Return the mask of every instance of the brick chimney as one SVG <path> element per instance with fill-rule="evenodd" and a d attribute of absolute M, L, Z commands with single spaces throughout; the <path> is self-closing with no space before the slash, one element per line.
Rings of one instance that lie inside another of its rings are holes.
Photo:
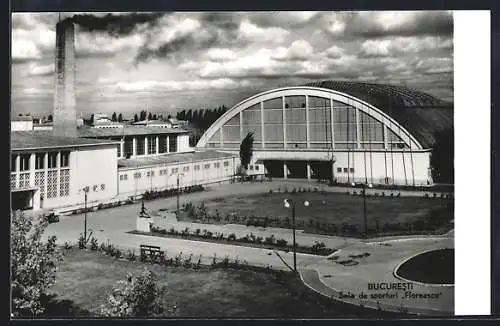
<path fill-rule="evenodd" d="M 73 137 L 77 137 L 76 105 L 75 90 L 75 28 L 73 23 L 68 20 L 58 21 L 56 28 L 56 42 L 55 65 L 55 88 L 53 126 L 53 131 L 54 135 Z"/>

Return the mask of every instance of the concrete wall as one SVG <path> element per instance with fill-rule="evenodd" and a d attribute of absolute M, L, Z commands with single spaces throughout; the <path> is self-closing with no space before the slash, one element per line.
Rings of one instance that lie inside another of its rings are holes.
<path fill-rule="evenodd" d="M 185 175 L 179 177 L 180 188 L 193 185 L 200 185 L 223 181 L 231 179 L 238 163 L 238 159 L 234 159 L 234 166 L 232 158 L 224 158 L 222 159 L 215 159 L 178 164 L 158 165 L 149 167 L 131 168 L 121 168 L 118 172 L 118 191 L 120 195 L 127 195 L 131 196 L 138 195 L 146 191 L 170 189 L 176 189 L 177 185 L 177 174 L 172 172 L 172 168 L 178 168 L 178 172 Z M 141 173 L 140 178 L 134 178 L 134 173 Z M 209 169 L 204 168 L 205 164 L 211 164 Z M 199 165 L 199 170 L 195 170 L 195 165 Z M 219 163 L 219 168 L 215 167 L 215 163 Z M 189 167 L 189 172 L 184 169 Z M 127 175 L 126 180 L 122 175 Z M 223 166 L 226 161 L 227 166 Z"/>
<path fill-rule="evenodd" d="M 402 185 L 425 185 L 432 184 L 432 180 L 430 172 L 430 151 L 374 151 L 370 153 L 369 151 L 353 151 L 349 152 L 335 150 L 333 154 L 335 161 L 333 166 L 334 170 L 334 176 L 338 182 L 363 182 L 367 181 L 376 184 L 382 184 L 386 182 L 384 178 L 389 178 L 388 183 Z M 276 150 L 272 151 L 266 150 L 254 150 L 252 161 L 263 160 L 283 160 L 304 161 L 304 165 L 309 161 L 327 161 L 332 157 L 332 152 L 308 150 L 286 150 L 288 151 Z M 237 154 L 237 151 L 223 150 L 226 152 Z M 336 168 L 342 168 L 342 172 L 338 173 Z M 366 175 L 365 172 L 365 158 L 366 160 Z M 344 168 L 349 169 L 344 173 Z M 355 172 L 350 172 L 352 167 Z"/>
<path fill-rule="evenodd" d="M 180 134 L 182 135 L 178 135 L 177 141 L 178 147 L 178 152 L 186 152 L 191 151 L 194 149 L 189 146 L 189 135 L 187 134 Z"/>

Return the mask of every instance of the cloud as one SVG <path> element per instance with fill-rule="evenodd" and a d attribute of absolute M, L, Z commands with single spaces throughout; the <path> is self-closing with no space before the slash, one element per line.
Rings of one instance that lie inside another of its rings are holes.
<path fill-rule="evenodd" d="M 34 42 L 27 40 L 19 40 L 12 43 L 11 54 L 12 60 L 14 63 L 18 63 L 33 60 L 39 59 L 41 57 L 41 53 L 37 46 Z"/>
<path fill-rule="evenodd" d="M 334 45 L 323 51 L 323 53 L 327 58 L 338 59 L 345 55 L 345 50 L 335 45 Z"/>
<path fill-rule="evenodd" d="M 346 36 L 362 38 L 375 38 L 397 36 L 436 35 L 445 36 L 451 36 L 453 32 L 453 17 L 452 12 L 448 11 L 392 11 L 374 12 L 365 11 L 361 12 L 340 12 L 330 17 L 325 18 L 326 24 L 326 30 L 332 35 L 337 37 L 342 36 Z"/>
<path fill-rule="evenodd" d="M 278 49 L 278 53 L 273 56 L 275 59 L 282 60 L 292 60 L 290 61 L 299 60 L 306 60 L 312 57 L 315 49 L 306 41 L 304 40 L 297 40 L 292 43 L 288 49 L 282 47 Z"/>
<path fill-rule="evenodd" d="M 248 81 L 237 81 L 227 78 L 219 78 L 219 79 L 188 81 L 169 81 L 147 80 L 128 82 L 119 82 L 112 84 L 108 82 L 107 87 L 113 89 L 118 92 L 125 93 L 149 93 L 179 91 L 186 91 L 214 89 L 222 89 L 235 88 L 249 86 Z"/>
<path fill-rule="evenodd" d="M 250 22 L 249 20 L 243 20 L 239 26 L 239 37 L 245 40 L 249 41 L 272 42 L 283 42 L 285 37 L 291 33 L 283 28 L 275 27 L 271 27 L 263 28 Z"/>
<path fill-rule="evenodd" d="M 367 57 L 383 57 L 401 54 L 416 53 L 427 51 L 446 50 L 450 50 L 453 46 L 453 42 L 451 38 L 436 37 L 432 36 L 428 36 L 426 37 L 398 37 L 390 39 L 370 39 L 363 42 L 361 46 L 361 55 Z"/>
<path fill-rule="evenodd" d="M 236 58 L 236 54 L 233 50 L 226 48 L 211 48 L 213 49 L 209 49 L 206 53 L 206 56 L 209 60 L 218 62 L 222 62 L 230 60 L 234 60 Z"/>

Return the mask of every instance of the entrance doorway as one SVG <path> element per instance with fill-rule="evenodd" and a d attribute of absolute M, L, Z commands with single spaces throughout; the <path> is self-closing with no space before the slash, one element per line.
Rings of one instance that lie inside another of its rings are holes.
<path fill-rule="evenodd" d="M 28 191 L 20 191 L 12 192 L 11 195 L 11 200 L 12 210 L 28 210 L 33 209 L 33 195 L 34 191 L 30 190 L 26 190 Z"/>

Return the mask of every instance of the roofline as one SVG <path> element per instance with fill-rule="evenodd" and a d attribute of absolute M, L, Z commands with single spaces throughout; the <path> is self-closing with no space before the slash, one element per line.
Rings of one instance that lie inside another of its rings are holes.
<path fill-rule="evenodd" d="M 43 149 L 52 149 L 67 148 L 88 147 L 109 146 L 114 145 L 118 145 L 121 143 L 117 141 L 111 141 L 113 142 L 109 142 L 94 144 L 84 144 L 64 145 L 49 146 L 33 147 L 23 147 L 19 148 L 19 147 L 15 148 L 11 147 L 11 151 L 34 150 Z"/>

